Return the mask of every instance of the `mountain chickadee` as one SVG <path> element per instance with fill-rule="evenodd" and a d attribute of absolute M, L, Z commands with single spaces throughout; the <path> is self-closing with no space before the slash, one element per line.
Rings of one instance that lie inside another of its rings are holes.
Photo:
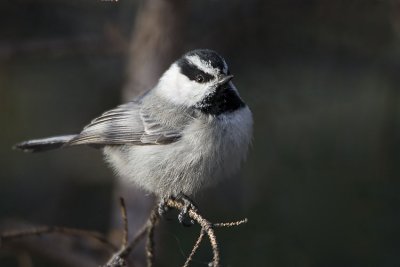
<path fill-rule="evenodd" d="M 213 50 L 199 49 L 187 53 L 171 65 L 169 69 L 164 73 L 155 87 L 140 97 L 106 112 L 94 120 L 78 134 L 60 136 L 31 140 L 19 143 L 14 147 L 29 152 L 34 152 L 79 145 L 87 145 L 102 149 L 106 160 L 119 176 L 155 194 L 162 199 L 181 196 L 191 196 L 199 190 L 235 173 L 245 158 L 251 141 L 253 120 L 251 112 L 239 95 L 231 80 L 234 76 L 229 73 L 228 67 L 224 59 Z"/>

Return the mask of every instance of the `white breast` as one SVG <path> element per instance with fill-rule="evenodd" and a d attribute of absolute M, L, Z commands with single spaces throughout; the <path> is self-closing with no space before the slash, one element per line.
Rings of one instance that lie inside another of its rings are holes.
<path fill-rule="evenodd" d="M 182 138 L 177 142 L 166 145 L 107 147 L 103 150 L 107 160 L 121 177 L 130 181 L 159 196 L 164 197 L 181 193 L 191 195 L 204 187 L 211 185 L 226 177 L 230 176 L 239 169 L 241 164 L 246 157 L 252 134 L 252 116 L 249 108 L 245 107 L 236 111 L 218 116 L 203 115 L 195 120 L 184 130 Z"/>

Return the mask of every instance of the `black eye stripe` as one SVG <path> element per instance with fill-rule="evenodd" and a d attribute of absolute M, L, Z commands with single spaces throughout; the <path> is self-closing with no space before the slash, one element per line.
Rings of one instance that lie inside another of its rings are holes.
<path fill-rule="evenodd" d="M 187 60 L 186 59 L 182 59 L 178 61 L 178 64 L 181 70 L 181 73 L 188 77 L 191 80 L 196 80 L 196 79 L 200 74 L 203 78 L 203 79 L 202 83 L 205 83 L 209 81 L 214 78 L 211 74 L 206 73 L 198 68 Z"/>

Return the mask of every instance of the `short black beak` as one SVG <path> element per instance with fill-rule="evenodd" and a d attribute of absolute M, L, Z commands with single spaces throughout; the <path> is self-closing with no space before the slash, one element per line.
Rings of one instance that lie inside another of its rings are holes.
<path fill-rule="evenodd" d="M 223 77 L 218 81 L 218 85 L 223 85 L 229 82 L 234 76 L 232 75 L 227 75 Z"/>

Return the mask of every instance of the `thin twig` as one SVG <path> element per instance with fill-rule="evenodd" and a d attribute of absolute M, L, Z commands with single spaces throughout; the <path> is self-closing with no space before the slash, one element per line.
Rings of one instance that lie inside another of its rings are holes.
<path fill-rule="evenodd" d="M 246 218 L 235 222 L 221 223 L 214 223 L 213 226 L 216 227 L 229 227 L 238 226 L 242 224 L 244 224 L 248 222 L 248 219 Z"/>
<path fill-rule="evenodd" d="M 128 242 L 128 236 L 129 234 L 128 229 L 128 225 L 127 212 L 125 202 L 123 197 L 120 197 L 120 201 L 121 215 L 123 223 L 123 234 L 122 247 L 124 248 L 127 246 Z"/>
<path fill-rule="evenodd" d="M 207 234 L 209 238 L 213 253 L 213 257 L 212 266 L 215 267 L 219 267 L 220 265 L 220 256 L 218 244 L 216 236 L 213 228 L 213 224 L 204 218 L 196 211 L 192 209 L 191 208 L 188 212 L 189 217 L 196 221 Z M 172 199 L 168 199 L 166 202 L 166 206 L 180 210 L 184 210 L 184 204 L 176 200 Z"/>
<path fill-rule="evenodd" d="M 157 209 L 153 209 L 151 213 L 147 231 L 146 251 L 147 267 L 152 267 L 154 263 L 154 233 L 155 227 L 158 221 L 158 214 Z"/>
<path fill-rule="evenodd" d="M 186 260 L 183 266 L 184 267 L 188 267 L 199 247 L 201 242 L 202 241 L 205 234 L 206 233 L 202 230 L 201 229 L 200 234 L 190 254 Z"/>
<path fill-rule="evenodd" d="M 147 224 L 145 224 L 138 232 L 135 237 L 126 247 L 122 248 L 116 253 L 112 256 L 105 266 L 107 267 L 111 267 L 124 266 L 120 264 L 121 260 L 124 261 L 128 256 L 133 249 L 139 242 L 141 240 L 144 238 L 147 230 Z"/>
<path fill-rule="evenodd" d="M 218 223 L 213 224 L 202 216 L 197 209 L 190 209 L 188 212 L 189 217 L 197 222 L 201 227 L 202 231 L 192 250 L 191 254 L 190 254 L 185 263 L 184 267 L 188 266 L 199 246 L 203 238 L 204 233 L 207 233 L 212 249 L 213 253 L 213 257 L 212 266 L 215 267 L 220 267 L 220 256 L 218 244 L 214 229 L 214 227 L 230 227 L 237 226 L 242 224 L 247 223 L 247 218 L 236 222 Z M 177 209 L 181 211 L 184 209 L 184 204 L 174 199 L 168 199 L 166 203 L 168 207 Z"/>
<path fill-rule="evenodd" d="M 13 240 L 19 238 L 31 236 L 39 236 L 45 234 L 61 234 L 67 236 L 74 236 L 84 238 L 90 238 L 98 241 L 106 246 L 110 250 L 114 251 L 118 249 L 101 234 L 97 232 L 91 231 L 82 230 L 73 228 L 60 227 L 54 226 L 45 226 L 43 227 L 38 227 L 31 229 L 26 229 L 18 231 L 13 231 L 7 232 L 0 234 L 0 245 L 5 242 Z"/>
<path fill-rule="evenodd" d="M 111 258 L 105 266 L 108 267 L 118 267 L 127 266 L 127 259 L 130 253 L 139 242 L 142 239 L 146 236 L 146 251 L 147 267 L 152 267 L 154 262 L 154 230 L 159 217 L 157 205 L 155 206 L 152 211 L 147 221 L 139 231 L 134 239 L 129 243 L 123 242 L 124 246 L 116 253 Z M 213 255 L 213 259 L 210 266 L 215 267 L 220 267 L 220 256 L 218 244 L 214 229 L 214 227 L 231 227 L 240 225 L 246 223 L 247 219 L 239 220 L 241 221 L 222 223 L 212 223 L 202 216 L 197 209 L 189 209 L 187 212 L 189 217 L 200 225 L 201 231 L 199 236 L 190 254 L 182 267 L 188 267 L 199 247 L 205 235 L 207 234 L 212 248 Z M 182 211 L 185 209 L 185 204 L 178 200 L 170 198 L 164 203 L 167 207 Z M 121 201 L 121 208 L 126 209 Z M 127 215 L 123 212 L 122 212 L 123 216 Z M 126 228 L 125 232 L 127 232 Z"/>
<path fill-rule="evenodd" d="M 123 247 L 111 257 L 109 261 L 107 262 L 105 266 L 108 267 L 115 267 L 126 266 L 127 259 L 130 253 L 145 236 L 148 231 L 149 225 L 150 227 L 152 223 L 151 220 L 151 215 L 148 220 L 137 233 L 133 240 L 126 245 L 128 246 Z M 154 208 L 151 214 L 155 213 L 155 215 L 157 210 L 158 209 Z"/>

